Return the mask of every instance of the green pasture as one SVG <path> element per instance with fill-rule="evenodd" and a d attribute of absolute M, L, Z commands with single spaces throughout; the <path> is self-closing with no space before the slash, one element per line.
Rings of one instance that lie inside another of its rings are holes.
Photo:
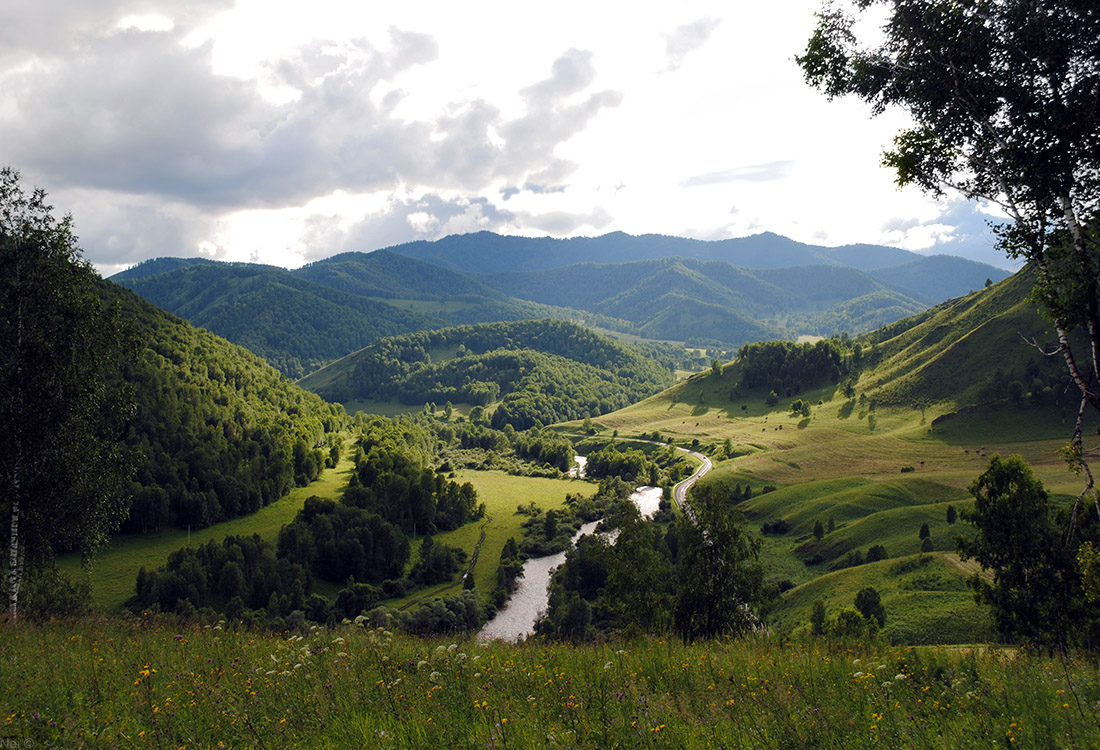
<path fill-rule="evenodd" d="M 231 747 L 386 748 L 838 748 L 1097 747 L 1100 743 L 1100 682 L 1095 663 L 1051 659 L 1040 653 L 986 648 L 897 647 L 878 641 L 863 643 L 761 637 L 693 643 L 653 638 L 597 643 L 481 643 L 465 637 L 430 640 L 353 626 L 274 634 L 203 628 L 166 618 L 56 621 L 0 630 L 0 705 L 6 718 L 0 737 L 8 746 L 183 748 Z M 913 611 L 938 598 L 924 633 L 953 627 L 947 598 L 957 592 L 898 592 L 886 598 L 888 635 L 893 627 L 891 613 L 902 602 Z"/>
<path fill-rule="evenodd" d="M 352 453 L 346 450 L 345 455 L 335 468 L 325 469 L 319 479 L 307 486 L 295 488 L 284 497 L 252 514 L 201 529 L 166 528 L 157 533 L 142 535 L 135 534 L 115 536 L 107 547 L 99 552 L 88 575 L 91 582 L 93 601 L 108 612 L 120 611 L 125 601 L 133 596 L 137 573 L 141 567 L 152 569 L 165 565 L 169 554 L 185 546 L 197 547 L 211 540 L 219 541 L 230 535 L 247 536 L 258 534 L 266 540 L 275 541 L 281 527 L 291 522 L 308 498 L 315 495 L 327 499 L 338 499 L 347 482 L 352 466 Z M 80 566 L 79 554 L 70 554 L 59 558 L 58 566 L 72 576 L 85 575 Z"/>
<path fill-rule="evenodd" d="M 974 643 L 991 638 L 987 613 L 976 606 L 964 580 L 978 569 L 961 563 L 953 552 L 955 538 L 971 529 L 961 518 L 951 527 L 945 520 L 949 503 L 959 512 L 972 503 L 967 487 L 987 468 L 991 455 L 1022 455 L 1054 497 L 1075 497 L 1082 481 L 1069 472 L 1056 451 L 1071 438 L 1073 413 L 1065 416 L 1052 404 L 1017 403 L 955 411 L 951 403 L 926 403 L 922 407 L 870 407 L 870 400 L 848 399 L 834 385 L 782 398 L 773 408 L 765 404 L 766 389 L 736 392 L 737 365 L 727 365 L 720 374 L 700 373 L 659 395 L 592 421 L 602 433 L 617 430 L 621 440 L 657 432 L 682 444 L 696 438 L 715 459 L 715 469 L 703 482 L 751 485 L 755 496 L 739 505 L 757 532 L 764 522 L 785 519 L 792 525 L 785 535 L 764 537 L 760 556 L 770 579 L 791 581 L 797 587 L 783 595 L 775 610 L 775 626 L 787 630 L 808 623 L 813 600 L 824 599 L 833 617 L 841 607 L 851 607 L 857 590 L 868 585 L 879 590 L 890 614 L 885 635 L 896 642 Z M 928 523 L 933 546 L 923 577 L 925 589 L 891 572 L 898 560 L 920 553 L 920 524 Z M 889 560 L 830 572 L 830 568 L 858 549 L 863 556 L 876 543 L 886 548 Z M 810 419 L 790 414 L 789 405 L 797 397 L 811 404 Z M 827 526 L 831 516 L 836 528 L 819 541 L 811 535 L 816 520 Z M 856 385 L 857 395 L 883 375 L 871 369 Z M 774 492 L 759 494 L 764 484 L 778 487 Z M 822 562 L 811 566 L 804 563 L 820 555 Z M 721 448 L 728 439 L 732 458 Z"/>
<path fill-rule="evenodd" d="M 437 541 L 462 548 L 471 554 L 478 541 L 483 526 L 486 533 L 473 573 L 476 588 L 485 596 L 496 586 L 496 572 L 502 550 L 508 538 L 513 537 L 520 543 L 523 535 L 522 523 L 530 517 L 517 513 L 517 506 L 532 503 L 544 510 L 563 507 L 567 494 L 577 494 L 587 497 L 593 496 L 597 489 L 596 484 L 582 480 L 557 479 L 511 476 L 499 471 L 465 471 L 457 472 L 456 481 L 473 483 L 480 501 L 486 504 L 486 520 L 436 536 Z"/>
<path fill-rule="evenodd" d="M 971 591 L 966 587 L 965 579 L 980 569 L 973 563 L 963 563 L 953 554 L 944 551 L 889 559 L 824 574 L 787 592 L 772 613 L 771 620 L 776 629 L 790 633 L 809 630 L 809 618 L 814 600 L 820 600 L 825 604 L 827 617 L 834 620 L 840 610 L 853 607 L 856 594 L 862 588 L 872 586 L 879 591 L 887 616 L 883 635 L 893 642 L 952 644 L 986 642 L 993 638 L 987 612 L 978 606 Z"/>

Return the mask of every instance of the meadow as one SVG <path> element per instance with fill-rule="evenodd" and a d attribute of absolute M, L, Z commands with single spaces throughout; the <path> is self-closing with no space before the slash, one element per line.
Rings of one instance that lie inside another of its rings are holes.
<path fill-rule="evenodd" d="M 1100 744 L 1100 679 L 1095 664 L 1059 661 L 1023 651 L 914 647 L 763 638 L 690 644 L 653 639 L 604 644 L 484 643 L 463 639 L 426 640 L 352 626 L 277 635 L 130 618 L 57 622 L 0 629 L 0 740 L 44 747 L 209 747 L 407 748 L 426 747 L 557 748 L 990 747 L 1094 747 Z"/>
<path fill-rule="evenodd" d="M 169 555 L 182 547 L 197 547 L 212 540 L 219 541 L 230 535 L 247 536 L 258 534 L 267 541 L 275 542 L 282 527 L 292 521 L 309 497 L 316 496 L 329 499 L 337 499 L 347 483 L 352 464 L 351 451 L 345 450 L 345 454 L 334 468 L 325 469 L 317 480 L 307 486 L 294 488 L 288 494 L 253 514 L 199 529 L 190 530 L 167 526 L 157 533 L 117 535 L 97 554 L 89 571 L 82 570 L 78 553 L 58 557 L 58 567 L 70 577 L 87 576 L 91 584 L 93 600 L 98 607 L 110 612 L 120 611 L 127 599 L 134 595 L 136 577 L 141 566 L 151 570 L 165 564 Z"/>
<path fill-rule="evenodd" d="M 1057 455 L 1072 432 L 1052 406 L 998 404 L 952 413 L 948 402 L 922 408 L 876 407 L 844 396 L 837 385 L 805 391 L 797 396 L 812 404 L 809 418 L 789 412 L 790 396 L 768 407 L 763 389 L 739 391 L 737 366 L 727 366 L 720 374 L 707 371 L 633 406 L 593 420 L 602 435 L 616 430 L 621 438 L 658 433 L 682 446 L 694 442 L 715 461 L 715 469 L 703 482 L 753 487 L 753 497 L 737 505 L 763 540 L 761 558 L 771 580 L 790 588 L 769 613 L 769 623 L 778 633 L 806 633 L 813 602 L 822 601 L 830 618 L 853 605 L 855 593 L 868 585 L 879 591 L 888 616 L 883 635 L 894 643 L 978 644 L 993 639 L 987 613 L 976 604 L 965 580 L 981 570 L 955 555 L 955 537 L 971 533 L 968 523 L 947 523 L 947 506 L 963 511 L 973 504 L 966 487 L 987 468 L 991 455 L 1021 455 L 1030 463 L 1056 502 L 1068 502 L 1082 486 Z M 888 560 L 844 567 L 856 552 L 864 556 L 873 544 L 886 548 Z M 785 520 L 790 529 L 780 535 L 762 535 L 764 524 Z M 921 525 L 927 524 L 933 552 L 922 556 Z M 834 528 L 818 540 L 813 533 L 816 522 L 828 527 Z M 905 566 L 920 566 L 920 572 L 898 572 Z"/>
<path fill-rule="evenodd" d="M 486 505 L 486 518 L 452 531 L 441 533 L 434 537 L 438 542 L 462 549 L 470 556 L 477 548 L 478 554 L 472 570 L 475 586 L 484 603 L 496 585 L 496 574 L 503 548 L 509 537 L 521 542 L 524 532 L 521 524 L 530 517 L 517 512 L 517 506 L 533 503 L 542 510 L 564 507 L 566 495 L 573 494 L 591 498 L 598 488 L 595 483 L 578 480 L 512 476 L 500 471 L 461 470 L 456 473 L 455 482 L 471 482 L 477 491 L 479 500 Z M 404 599 L 390 602 L 389 606 L 403 606 L 421 600 L 429 600 L 434 596 L 457 591 L 462 582 L 458 580 L 447 584 L 423 589 Z"/>

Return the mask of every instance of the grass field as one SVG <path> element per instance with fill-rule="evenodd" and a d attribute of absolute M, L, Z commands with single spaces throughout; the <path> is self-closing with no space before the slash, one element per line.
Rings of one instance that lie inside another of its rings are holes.
<path fill-rule="evenodd" d="M 523 532 L 521 524 L 530 517 L 516 512 L 517 506 L 532 503 L 545 510 L 562 507 L 567 494 L 577 494 L 587 497 L 593 496 L 598 488 L 595 483 L 585 481 L 511 476 L 499 471 L 479 471 L 465 470 L 457 473 L 455 481 L 472 483 L 478 493 L 479 501 L 486 504 L 486 518 L 484 522 L 472 523 L 453 531 L 440 534 L 435 537 L 437 541 L 463 549 L 471 556 L 484 529 L 486 535 L 473 571 L 475 586 L 485 600 L 496 585 L 496 572 L 504 545 L 509 537 L 514 537 L 518 543 L 522 540 Z M 444 587 L 417 592 L 415 599 L 429 598 Z M 401 600 L 395 604 L 404 604 L 407 600 Z"/>
<path fill-rule="evenodd" d="M 844 645 L 807 640 L 749 639 L 688 644 L 659 640 L 596 644 L 482 643 L 461 639 L 432 641 L 349 627 L 283 635 L 198 628 L 166 619 L 143 622 L 133 619 L 83 620 L 0 628 L 0 740 L 11 746 L 181 748 L 237 747 L 370 748 L 843 748 L 1100 747 L 1100 679 L 1094 664 L 1056 661 L 1023 652 L 982 649 L 900 648 L 879 643 Z"/>
<path fill-rule="evenodd" d="M 761 556 L 771 579 L 795 583 L 776 608 L 776 626 L 787 631 L 806 625 L 814 599 L 823 599 L 832 614 L 851 605 L 859 588 L 872 585 L 880 591 L 888 614 L 887 636 L 897 641 L 972 643 L 991 637 L 985 618 L 965 586 L 965 578 L 974 572 L 953 554 L 955 536 L 970 531 L 961 520 L 951 527 L 945 522 L 948 504 L 961 511 L 972 503 L 967 488 L 986 468 L 994 453 L 1024 456 L 1055 499 L 1076 496 L 1082 486 L 1056 454 L 1073 431 L 1055 407 L 1026 404 L 967 409 L 955 414 L 946 401 L 920 409 L 877 407 L 843 397 L 834 386 L 798 394 L 812 405 L 810 419 L 789 413 L 790 396 L 772 408 L 765 405 L 763 390 L 735 393 L 736 367 L 727 366 L 721 375 L 701 373 L 659 395 L 592 421 L 602 433 L 617 429 L 621 439 L 658 432 L 682 445 L 696 439 L 715 461 L 715 469 L 703 482 L 753 486 L 755 496 L 739 506 L 758 531 L 764 522 L 784 519 L 792 525 L 786 535 L 765 537 Z M 903 587 L 891 564 L 921 551 L 918 531 L 924 522 L 930 526 L 936 573 L 947 581 L 932 588 Z M 878 544 L 887 548 L 888 561 L 829 572 L 850 553 Z M 816 521 L 826 524 L 831 516 L 836 529 L 819 541 L 811 535 Z M 774 492 L 759 494 L 765 484 L 777 487 Z M 721 447 L 729 440 L 731 457 Z"/>
<path fill-rule="evenodd" d="M 190 531 L 167 527 L 158 533 L 145 535 L 122 535 L 114 537 L 109 546 L 97 555 L 89 575 L 94 603 L 110 612 L 120 611 L 124 602 L 133 595 L 138 570 L 142 567 L 152 570 L 165 564 L 170 553 L 186 546 L 196 547 L 212 540 L 221 540 L 230 535 L 247 536 L 258 534 L 266 540 L 274 542 L 281 527 L 292 521 L 307 499 L 313 495 L 336 500 L 347 483 L 352 464 L 350 451 L 344 450 L 345 455 L 336 467 L 324 470 L 320 478 L 308 486 L 295 488 L 284 497 L 252 514 L 208 527 Z M 58 562 L 60 568 L 71 576 L 85 575 L 80 566 L 79 555 L 62 556 Z"/>

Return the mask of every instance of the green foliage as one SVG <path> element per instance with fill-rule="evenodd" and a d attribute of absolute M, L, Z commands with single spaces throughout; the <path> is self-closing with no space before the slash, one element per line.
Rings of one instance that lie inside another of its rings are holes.
<path fill-rule="evenodd" d="M 774 393 L 781 390 L 807 388 L 826 383 L 835 383 L 850 370 L 849 355 L 833 340 L 823 340 L 812 344 L 799 344 L 783 341 L 771 341 L 744 345 L 738 353 L 738 360 L 741 367 L 743 385 L 747 387 L 771 386 Z"/>
<path fill-rule="evenodd" d="M 434 449 L 434 440 L 431 432 L 413 419 L 390 420 L 380 417 L 372 417 L 364 423 L 353 474 L 343 498 L 344 504 L 371 511 L 408 534 L 429 533 L 456 528 L 480 515 L 476 492 L 470 483 L 459 484 L 428 468 L 428 461 Z"/>
<path fill-rule="evenodd" d="M 124 289 L 105 286 L 104 297 L 115 300 L 143 346 L 137 359 L 122 370 L 123 381 L 131 386 L 138 404 L 125 441 L 142 455 L 133 487 L 134 503 L 124 529 L 137 532 L 154 532 L 166 525 L 199 528 L 252 512 L 280 498 L 294 485 L 303 485 L 316 478 L 338 440 L 337 433 L 345 421 L 344 411 L 293 385 L 255 355 L 161 311 Z"/>
<path fill-rule="evenodd" d="M 499 429 L 510 423 L 516 430 L 607 413 L 651 394 L 671 383 L 671 373 L 637 349 L 611 340 L 573 324 L 546 320 L 456 327 L 381 340 L 302 381 L 302 385 L 334 400 L 365 399 L 394 399 L 407 404 L 448 401 L 487 406 L 500 400 L 491 417 L 492 425 Z M 428 351 L 456 351 L 461 345 L 466 353 L 433 362 Z"/>
<path fill-rule="evenodd" d="M 228 536 L 220 544 L 214 540 L 196 548 L 186 547 L 171 554 L 165 566 L 155 571 L 140 570 L 137 578 L 135 598 L 131 602 L 132 609 L 157 607 L 162 611 L 193 612 L 197 609 L 208 607 L 223 612 L 234 598 L 252 610 L 268 609 L 271 616 L 286 616 L 293 610 L 302 608 L 311 589 L 310 578 L 305 566 L 277 557 L 274 546 L 255 535 L 251 537 Z"/>
<path fill-rule="evenodd" d="M 401 578 L 410 553 L 408 538 L 401 530 L 375 513 L 316 497 L 307 499 L 294 521 L 280 529 L 278 544 L 278 557 L 302 566 L 317 578 L 335 582 L 344 581 L 350 576 L 360 582 L 379 583 L 384 580 Z"/>
<path fill-rule="evenodd" d="M 694 518 L 683 515 L 677 528 L 677 536 L 680 559 L 680 582 L 674 613 L 676 630 L 687 642 L 726 634 L 740 635 L 757 626 L 759 612 L 766 599 L 762 567 L 757 561 L 760 548 L 760 540 L 748 533 L 742 515 L 708 485 L 696 485 L 691 498 Z"/>
<path fill-rule="evenodd" d="M 1095 644 L 1097 623 L 1094 609 L 1088 606 L 1074 547 L 1067 546 L 1065 532 L 1056 518 L 1045 490 L 1028 465 L 1019 456 L 1003 459 L 995 455 L 990 461 L 988 469 L 968 488 L 975 499 L 974 508 L 960 513 L 962 519 L 975 527 L 974 537 L 957 539 L 958 552 L 963 559 L 974 559 L 993 574 L 991 581 L 975 575 L 970 581 L 981 602 L 988 604 L 996 627 L 1003 635 L 1019 638 L 1029 643 L 1064 649 L 1072 643 Z M 1089 515 L 1089 525 L 1080 517 L 1077 532 L 1091 541 L 1096 538 L 1097 524 Z"/>
<path fill-rule="evenodd" d="M 133 413 L 132 394 L 110 381 L 113 374 L 132 354 L 133 345 L 116 305 L 99 297 L 99 278 L 82 256 L 72 231 L 71 216 L 56 221 L 41 189 L 25 193 L 18 172 L 6 167 L 0 170 L 0 316 L 0 500 L 8 542 L 5 559 L 8 613 L 16 617 L 23 568 L 49 562 L 55 549 L 79 549 L 87 562 L 125 519 L 130 499 L 126 483 L 133 470 L 133 451 L 120 440 Z"/>
<path fill-rule="evenodd" d="M 811 634 L 815 636 L 820 636 L 825 634 L 827 616 L 825 606 L 823 601 L 819 599 L 814 601 L 811 614 Z"/>
<path fill-rule="evenodd" d="M 867 587 L 860 590 L 856 595 L 854 604 L 856 608 L 867 621 L 875 620 L 880 628 L 886 625 L 886 612 L 881 600 L 879 593 L 874 587 Z"/>

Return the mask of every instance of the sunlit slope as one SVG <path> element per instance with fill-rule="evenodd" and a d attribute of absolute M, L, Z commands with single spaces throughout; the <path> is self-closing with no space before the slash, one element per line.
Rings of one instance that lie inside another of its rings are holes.
<path fill-rule="evenodd" d="M 890 338 L 879 339 L 892 330 L 889 326 L 876 334 L 868 334 L 867 340 L 881 339 L 874 346 L 870 366 L 861 374 L 860 386 L 883 403 L 952 402 L 959 406 L 986 400 L 1011 380 L 1024 378 L 1029 370 L 1049 367 L 1045 357 L 1027 343 L 1033 338 L 1046 343 L 1053 342 L 1050 324 L 1042 319 L 1027 298 L 1033 283 L 1033 274 L 1025 270 L 996 285 L 940 305 L 930 314 L 922 316 L 920 322 Z"/>
<path fill-rule="evenodd" d="M 807 628 L 813 601 L 823 600 L 831 617 L 853 604 L 856 591 L 868 585 L 879 590 L 887 610 L 886 636 L 901 643 L 976 643 L 992 638 L 985 612 L 976 605 L 965 579 L 977 570 L 954 555 L 955 536 L 971 533 L 963 519 L 948 524 L 948 506 L 963 512 L 972 502 L 966 487 L 987 468 L 990 456 L 1020 454 L 1030 463 L 1058 503 L 1079 492 L 1079 483 L 1056 455 L 1072 432 L 1071 395 L 1065 393 L 1062 363 L 1042 357 L 1023 337 L 1044 340 L 1046 325 L 1026 300 L 1032 281 L 1026 272 L 857 340 L 861 350 L 860 361 L 834 381 L 780 392 L 777 404 L 767 406 L 768 386 L 743 388 L 741 363 L 729 363 L 696 376 L 646 400 L 595 420 L 597 425 L 625 436 L 659 434 L 680 444 L 693 444 L 713 457 L 716 469 L 703 481 L 731 488 L 751 486 L 753 496 L 737 505 L 763 540 L 761 557 L 772 579 L 792 588 L 783 594 L 770 619 L 771 627 L 787 631 Z M 792 412 L 789 405 L 798 398 L 810 403 L 810 416 Z M 871 547 L 885 548 L 887 560 L 864 562 Z M 921 527 L 927 525 L 931 552 L 922 555 Z M 786 521 L 787 529 L 775 534 L 777 521 Z"/>

